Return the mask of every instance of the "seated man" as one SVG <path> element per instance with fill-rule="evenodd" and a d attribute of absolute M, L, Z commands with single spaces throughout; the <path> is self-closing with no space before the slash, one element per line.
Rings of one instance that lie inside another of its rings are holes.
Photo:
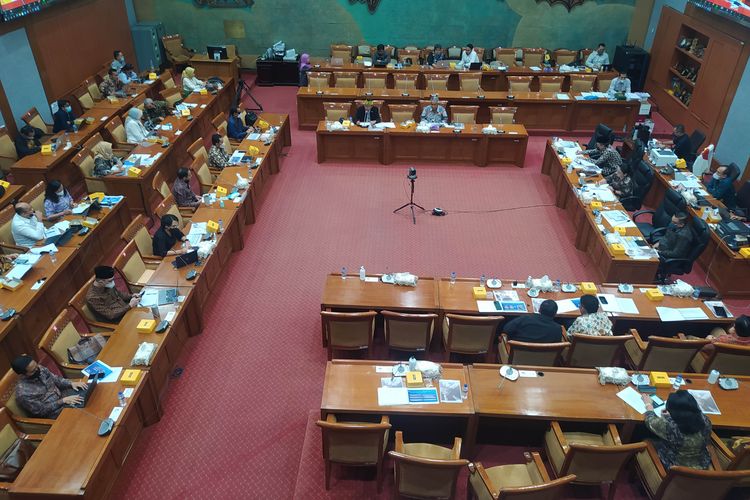
<path fill-rule="evenodd" d="M 52 419 L 57 418 L 66 405 L 74 405 L 82 403 L 82 396 L 73 393 L 81 390 L 85 390 L 88 386 L 86 382 L 72 381 L 58 376 L 50 372 L 47 368 L 40 365 L 30 356 L 22 355 L 15 358 L 11 363 L 12 369 L 19 375 L 15 390 L 17 403 L 23 409 L 33 418 L 47 418 Z"/>
<path fill-rule="evenodd" d="M 124 85 L 118 78 L 118 70 L 110 69 L 107 75 L 103 79 L 99 87 L 101 94 L 105 97 L 110 97 L 114 96 L 123 97 L 125 96 Z"/>
<path fill-rule="evenodd" d="M 115 287 L 114 270 L 111 266 L 99 266 L 95 268 L 95 279 L 86 296 L 86 304 L 100 320 L 112 323 L 118 323 L 122 318 L 130 309 L 138 306 L 140 299 L 140 294 L 129 294 L 123 293 Z"/>
<path fill-rule="evenodd" d="M 179 228 L 179 222 L 177 217 L 171 214 L 167 214 L 161 217 L 161 223 L 160 227 L 154 234 L 152 243 L 153 247 L 153 254 L 161 257 L 185 254 L 191 250 L 189 243 L 183 248 L 171 250 L 178 241 L 186 242 L 188 240 Z"/>
<path fill-rule="evenodd" d="M 124 53 L 120 50 L 115 50 L 113 53 L 114 58 L 110 66 L 111 69 L 115 69 L 119 72 L 125 64 L 125 60 Z"/>
<path fill-rule="evenodd" d="M 224 150 L 224 142 L 222 136 L 219 134 L 212 134 L 212 145 L 209 150 L 208 155 L 208 167 L 220 170 L 231 165 L 230 161 L 231 155 Z"/>
<path fill-rule="evenodd" d="M 569 337 L 575 334 L 579 334 L 595 336 L 609 336 L 613 335 L 612 328 L 612 324 L 605 312 L 599 312 L 599 299 L 594 295 L 586 294 L 581 297 L 579 310 L 581 314 L 572 324 L 566 332 Z"/>
<path fill-rule="evenodd" d="M 427 62 L 429 65 L 433 65 L 438 62 L 445 60 L 445 54 L 440 44 L 435 44 L 432 52 L 427 56 Z"/>
<path fill-rule="evenodd" d="M 606 178 L 614 174 L 618 167 L 622 166 L 622 159 L 620 155 L 612 145 L 610 145 L 606 139 L 602 137 L 597 137 L 596 142 L 596 149 L 579 151 L 578 154 L 584 155 L 593 155 L 598 153 L 598 158 L 592 160 L 594 164 L 601 169 L 601 175 Z"/>
<path fill-rule="evenodd" d="M 688 223 L 688 215 L 684 212 L 677 212 L 672 218 L 672 222 L 668 226 L 663 236 L 652 246 L 657 250 L 660 257 L 664 259 L 681 258 L 685 258 L 688 254 L 693 241 L 693 235 Z"/>
<path fill-rule="evenodd" d="M 734 209 L 736 206 L 736 201 L 735 192 L 732 180 L 728 177 L 729 171 L 729 166 L 719 166 L 707 184 L 707 190 L 709 194 L 721 202 L 729 209 Z"/>
<path fill-rule="evenodd" d="M 510 321 L 504 326 L 503 330 L 508 336 L 509 340 L 538 343 L 551 343 L 560 342 L 562 338 L 562 327 L 553 320 L 558 309 L 557 303 L 553 300 L 548 300 L 543 301 L 539 308 L 539 313 L 522 315 Z"/>
<path fill-rule="evenodd" d="M 373 66 L 384 67 L 391 62 L 391 58 L 390 53 L 386 52 L 385 48 L 383 44 L 378 44 L 375 53 L 372 58 Z"/>
<path fill-rule="evenodd" d="M 439 103 L 439 98 L 437 95 L 433 95 L 430 100 L 431 104 L 427 106 L 422 110 L 421 117 L 421 122 L 436 123 L 446 123 L 448 118 L 446 110 Z"/>
<path fill-rule="evenodd" d="M 613 174 L 605 178 L 606 181 L 609 185 L 616 196 L 620 199 L 626 198 L 633 195 L 634 186 L 630 172 L 630 168 L 627 164 L 623 163 L 618 166 Z"/>
<path fill-rule="evenodd" d="M 34 128 L 29 125 L 24 125 L 20 130 L 18 135 L 15 140 L 15 146 L 18 158 L 20 159 L 27 156 L 37 153 L 41 150 L 41 144 Z"/>
<path fill-rule="evenodd" d="M 20 202 L 15 205 L 15 214 L 11 223 L 11 232 L 16 245 L 26 247 L 33 247 L 40 240 L 45 239 L 45 228 L 42 222 L 43 218 L 42 214 L 34 210 L 30 204 L 24 202 Z"/>
<path fill-rule="evenodd" d="M 467 50 L 462 51 L 460 63 L 463 68 L 468 69 L 472 63 L 479 63 L 480 61 L 478 55 L 474 49 L 474 45 L 470 43 L 466 46 Z"/>
<path fill-rule="evenodd" d="M 76 131 L 74 122 L 75 118 L 69 101 L 65 100 L 57 100 L 58 107 L 58 111 L 54 113 L 53 118 L 54 123 L 53 126 L 53 134 L 61 131 L 72 132 Z"/>
<path fill-rule="evenodd" d="M 678 124 L 673 128 L 672 143 L 672 148 L 675 154 L 678 158 L 685 159 L 690 155 L 692 147 L 689 136 L 686 134 L 684 125 Z"/>
<path fill-rule="evenodd" d="M 132 64 L 126 63 L 121 69 L 117 76 L 120 82 L 125 86 L 135 83 L 138 83 L 138 76 L 134 69 Z"/>
<path fill-rule="evenodd" d="M 363 105 L 358 107 L 355 114 L 355 122 L 362 125 L 369 126 L 382 122 L 378 108 L 373 106 L 373 100 L 365 100 Z"/>
<path fill-rule="evenodd" d="M 240 117 L 240 109 L 236 107 L 231 110 L 227 125 L 227 134 L 230 139 L 243 140 L 246 136 L 250 127 L 245 126 Z"/>
<path fill-rule="evenodd" d="M 193 208 L 199 206 L 202 200 L 202 198 L 194 193 L 190 186 L 191 172 L 188 168 L 180 167 L 177 172 L 177 177 L 172 188 L 172 193 L 179 208 L 180 207 L 188 207 Z"/>
<path fill-rule="evenodd" d="M 156 101 L 151 98 L 147 98 L 144 100 L 143 111 L 143 118 L 144 118 L 154 125 L 159 123 L 169 114 L 170 110 L 166 101 L 158 100 Z"/>
<path fill-rule="evenodd" d="M 609 88 L 607 92 L 610 97 L 613 97 L 617 94 L 625 94 L 631 92 L 631 82 L 627 75 L 627 72 L 623 70 L 618 70 L 618 77 L 614 78 L 610 83 Z"/>
<path fill-rule="evenodd" d="M 592 69 L 597 71 L 601 70 L 602 66 L 610 64 L 609 56 L 605 51 L 606 45 L 603 43 L 599 43 L 597 49 L 590 54 L 587 58 L 585 62 L 585 66 Z"/>

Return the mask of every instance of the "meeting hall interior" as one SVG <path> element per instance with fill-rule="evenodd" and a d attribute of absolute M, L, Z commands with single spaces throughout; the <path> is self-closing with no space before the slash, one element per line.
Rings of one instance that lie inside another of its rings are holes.
<path fill-rule="evenodd" d="M 32 500 L 332 499 L 480 499 L 734 500 L 750 498 L 750 6 L 749 0 L 0 0 L 0 498 Z"/>

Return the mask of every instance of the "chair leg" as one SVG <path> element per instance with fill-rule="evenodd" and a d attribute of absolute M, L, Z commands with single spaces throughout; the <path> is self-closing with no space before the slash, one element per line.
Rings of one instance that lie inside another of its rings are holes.
<path fill-rule="evenodd" d="M 615 496 L 616 488 L 616 481 L 614 481 L 609 484 L 608 500 L 614 500 Z"/>
<path fill-rule="evenodd" d="M 326 460 L 325 461 L 325 488 L 326 490 L 330 490 L 330 481 L 331 469 L 331 465 L 330 461 Z"/>
<path fill-rule="evenodd" d="M 383 461 L 382 458 L 376 466 L 377 470 L 376 476 L 377 486 L 377 492 L 380 493 L 382 492 L 382 482 L 383 484 L 382 471 Z"/>

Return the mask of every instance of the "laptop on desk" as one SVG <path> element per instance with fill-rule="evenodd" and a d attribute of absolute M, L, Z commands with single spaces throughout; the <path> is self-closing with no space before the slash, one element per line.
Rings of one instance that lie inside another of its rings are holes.
<path fill-rule="evenodd" d="M 75 408 L 84 408 L 94 391 L 98 383 L 99 374 L 88 381 L 87 389 L 84 390 L 83 395 L 78 390 L 75 395 L 81 395 L 83 399 L 81 403 L 77 404 L 70 405 L 70 407 Z"/>
<path fill-rule="evenodd" d="M 475 62 L 470 64 L 468 69 L 471 70 L 480 70 L 482 67 L 482 63 L 480 62 Z"/>
<path fill-rule="evenodd" d="M 198 253 L 197 249 L 182 255 L 178 255 L 172 263 L 175 269 L 178 269 L 194 263 L 198 261 Z"/>
<path fill-rule="evenodd" d="M 72 226 L 65 231 L 59 234 L 45 238 L 44 245 L 54 244 L 57 246 L 61 246 L 68 242 L 72 237 L 80 228 L 76 229 Z"/>

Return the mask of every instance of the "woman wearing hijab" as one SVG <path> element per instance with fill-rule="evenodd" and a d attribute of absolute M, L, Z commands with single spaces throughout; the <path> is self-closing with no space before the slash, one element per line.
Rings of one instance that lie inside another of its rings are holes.
<path fill-rule="evenodd" d="M 128 116 L 125 121 L 125 130 L 128 143 L 141 143 L 148 137 L 149 133 L 141 121 L 143 113 L 140 109 L 133 107 L 128 112 Z"/>
<path fill-rule="evenodd" d="M 196 77 L 195 76 L 195 69 L 189 66 L 184 69 L 182 76 L 182 97 L 185 98 L 193 92 L 198 91 L 206 87 L 205 83 Z"/>
<path fill-rule="evenodd" d="M 91 150 L 94 155 L 94 162 L 93 177 L 100 177 L 120 172 L 122 165 L 119 158 L 115 157 L 112 151 L 112 144 L 108 142 L 102 141 L 95 145 Z"/>
<path fill-rule="evenodd" d="M 299 86 L 303 87 L 308 86 L 308 72 L 311 67 L 310 61 L 310 57 L 308 53 L 303 53 L 300 58 L 299 69 Z"/>
<path fill-rule="evenodd" d="M 73 207 L 73 200 L 69 192 L 67 191 L 59 180 L 52 180 L 47 184 L 45 192 L 44 209 L 46 220 L 53 220 L 70 214 Z"/>

